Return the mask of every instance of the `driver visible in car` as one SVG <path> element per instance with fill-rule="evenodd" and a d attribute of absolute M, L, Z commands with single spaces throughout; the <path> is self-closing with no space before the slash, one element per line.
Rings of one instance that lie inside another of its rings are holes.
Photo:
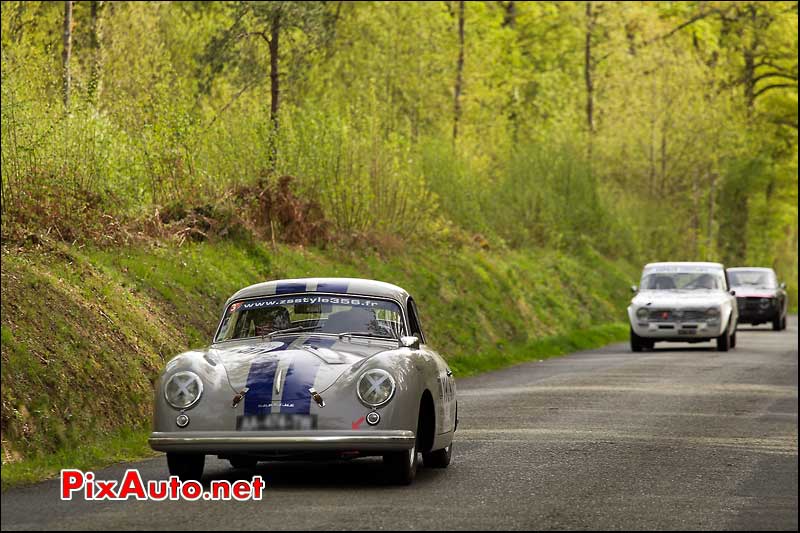
<path fill-rule="evenodd" d="M 672 278 L 668 276 L 659 276 L 654 278 L 652 285 L 657 290 L 670 290 L 676 288 L 675 284 Z"/>
<path fill-rule="evenodd" d="M 715 280 L 713 276 L 709 274 L 701 274 L 692 284 L 692 288 L 703 289 L 715 289 L 716 285 Z"/>
<path fill-rule="evenodd" d="M 278 331 L 286 329 L 291 327 L 291 322 L 288 310 L 282 306 L 274 308 L 262 310 L 254 319 L 250 321 L 250 336 L 263 336 Z"/>

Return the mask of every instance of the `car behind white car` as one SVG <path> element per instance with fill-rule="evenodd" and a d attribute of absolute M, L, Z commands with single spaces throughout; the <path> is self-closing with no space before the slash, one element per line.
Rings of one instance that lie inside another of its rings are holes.
<path fill-rule="evenodd" d="M 697 262 L 648 263 L 644 268 L 640 286 L 632 288 L 636 294 L 627 310 L 630 322 L 630 340 L 632 351 L 640 352 L 644 349 L 652 349 L 657 341 L 685 342 L 694 343 L 715 340 L 719 352 L 735 347 L 738 313 L 735 296 L 730 289 L 724 265 L 717 263 Z"/>

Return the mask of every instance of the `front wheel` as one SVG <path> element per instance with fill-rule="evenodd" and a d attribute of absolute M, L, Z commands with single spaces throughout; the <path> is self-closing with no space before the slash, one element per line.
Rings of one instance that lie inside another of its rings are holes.
<path fill-rule="evenodd" d="M 167 453 L 167 465 L 171 476 L 176 476 L 182 481 L 187 481 L 192 480 L 197 481 L 201 480 L 204 467 L 205 455 L 201 454 L 193 454 Z"/>
<path fill-rule="evenodd" d="M 735 348 L 736 346 L 736 331 L 734 331 L 730 338 L 730 348 Z"/>
<path fill-rule="evenodd" d="M 782 329 L 783 321 L 779 315 L 779 317 L 772 321 L 773 330 L 775 331 L 779 331 Z"/>
<path fill-rule="evenodd" d="M 383 456 L 384 463 L 392 482 L 402 485 L 409 485 L 415 478 L 418 466 L 418 455 L 416 443 L 411 449 L 399 452 L 394 452 L 388 453 Z"/>
<path fill-rule="evenodd" d="M 453 442 L 444 448 L 425 453 L 422 454 L 423 462 L 424 466 L 428 468 L 446 468 L 451 462 Z"/>
<path fill-rule="evenodd" d="M 729 333 L 730 326 L 728 326 L 722 334 L 716 339 L 717 351 L 726 352 L 732 347 L 731 338 L 730 331 Z M 735 343 L 735 339 L 733 342 Z"/>
<path fill-rule="evenodd" d="M 654 341 L 646 339 L 642 337 L 637 335 L 631 327 L 630 330 L 630 340 L 631 350 L 634 352 L 641 352 L 645 349 L 652 350 L 654 346 Z"/>
<path fill-rule="evenodd" d="M 634 332 L 632 328 L 630 330 L 630 344 L 632 352 L 636 352 L 637 353 L 642 352 L 644 347 L 643 343 L 643 339 Z"/>

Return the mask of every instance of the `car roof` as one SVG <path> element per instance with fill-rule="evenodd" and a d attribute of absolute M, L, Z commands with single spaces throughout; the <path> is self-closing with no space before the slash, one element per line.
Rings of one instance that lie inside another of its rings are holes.
<path fill-rule="evenodd" d="M 226 306 L 234 300 L 257 297 L 311 292 L 349 294 L 392 299 L 404 305 L 409 295 L 405 290 L 395 285 L 379 281 L 355 278 L 302 278 L 298 279 L 275 280 L 251 285 L 238 291 L 227 300 Z"/>
<path fill-rule="evenodd" d="M 771 268 L 765 267 L 732 267 L 727 269 L 727 270 L 732 271 L 762 271 L 773 272 L 775 271 Z"/>
<path fill-rule="evenodd" d="M 652 263 L 649 263 L 645 265 L 644 269 L 665 266 L 679 266 L 700 267 L 717 268 L 724 269 L 724 267 L 721 263 L 711 262 L 656 262 Z"/>

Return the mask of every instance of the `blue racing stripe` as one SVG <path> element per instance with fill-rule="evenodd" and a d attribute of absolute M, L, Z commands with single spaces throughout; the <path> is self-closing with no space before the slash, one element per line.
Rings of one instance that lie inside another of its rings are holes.
<path fill-rule="evenodd" d="M 311 354 L 298 354 L 292 362 L 287 372 L 284 384 L 284 390 L 282 400 L 282 404 L 293 404 L 293 407 L 281 407 L 280 413 L 309 414 L 311 398 L 309 389 L 313 387 L 319 367 L 322 362 L 319 358 Z"/>
<path fill-rule="evenodd" d="M 345 282 L 323 282 L 318 284 L 316 289 L 318 292 L 335 293 L 347 293 L 349 283 Z"/>
<path fill-rule="evenodd" d="M 254 361 L 251 365 L 247 380 L 248 391 L 245 396 L 244 409 L 244 415 L 254 415 L 270 413 L 272 408 L 268 407 L 272 401 L 275 374 L 277 369 L 278 363 L 277 359 L 273 358 L 261 358 Z"/>
<path fill-rule="evenodd" d="M 279 283 L 276 288 L 276 294 L 278 295 L 282 294 L 301 293 L 306 292 L 306 283 L 294 283 L 287 282 L 283 283 Z"/>

